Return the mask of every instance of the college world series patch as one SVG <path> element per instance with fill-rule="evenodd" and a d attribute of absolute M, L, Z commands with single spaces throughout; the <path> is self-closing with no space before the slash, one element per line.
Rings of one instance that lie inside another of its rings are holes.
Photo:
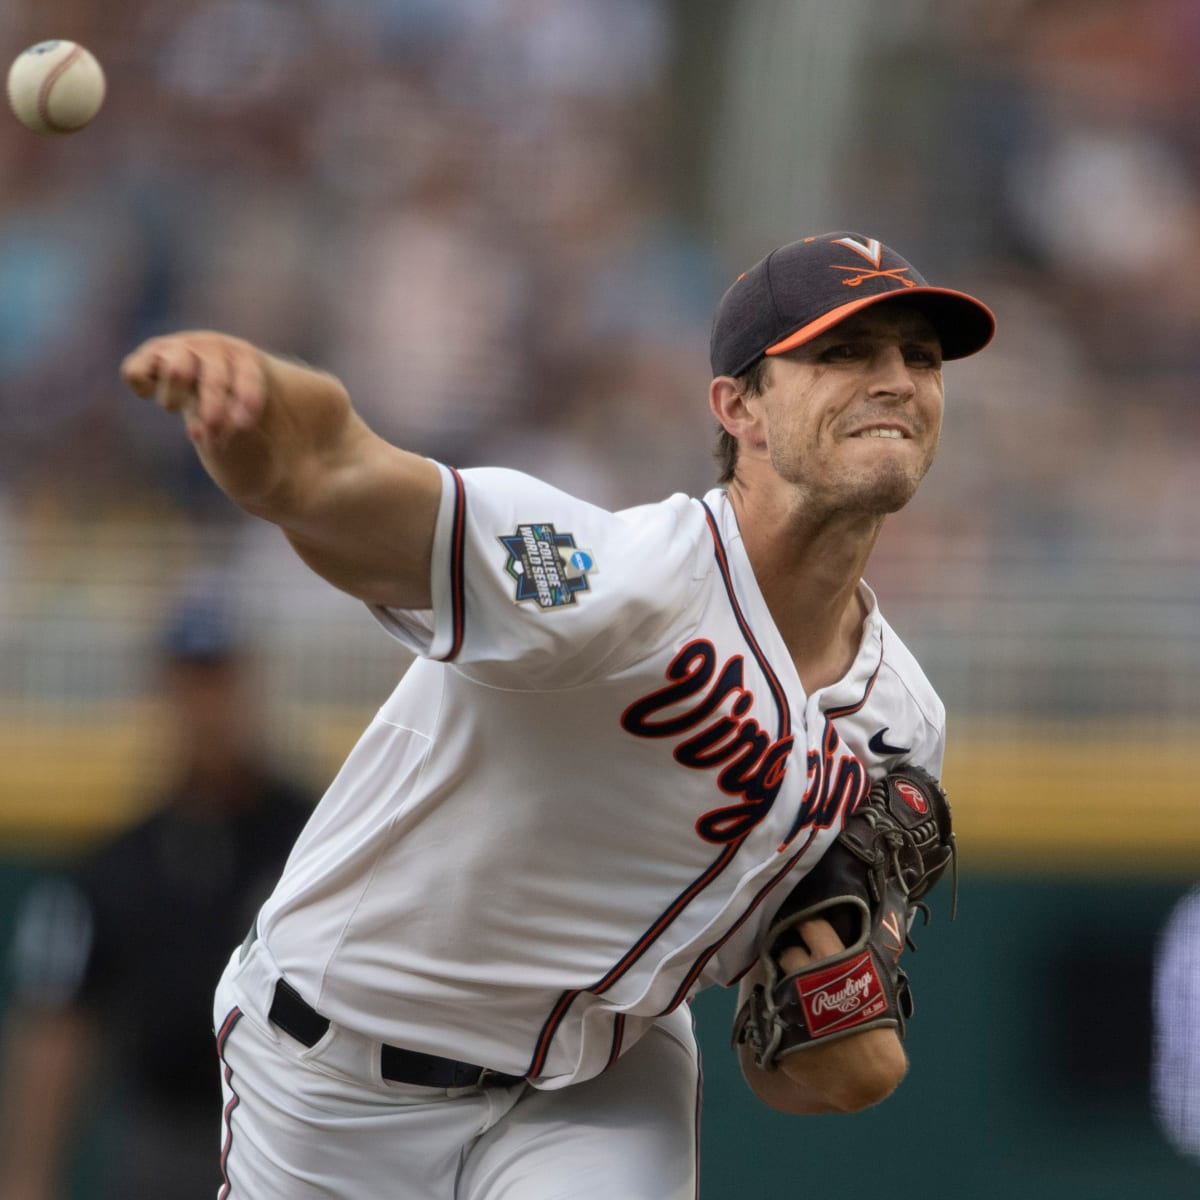
<path fill-rule="evenodd" d="M 553 524 L 520 524 L 514 534 L 498 538 L 509 555 L 504 568 L 516 582 L 515 601 L 533 601 L 543 610 L 574 604 L 578 594 L 589 590 L 588 573 L 597 570 L 592 552 L 576 547 L 574 534 L 557 532 Z"/>

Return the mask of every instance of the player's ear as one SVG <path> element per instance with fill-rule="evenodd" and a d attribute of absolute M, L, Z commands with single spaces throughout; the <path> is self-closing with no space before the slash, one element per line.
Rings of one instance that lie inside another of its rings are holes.
<path fill-rule="evenodd" d="M 748 391 L 739 380 L 729 376 L 717 376 L 710 385 L 710 407 L 717 421 L 725 431 L 740 442 L 747 445 L 765 445 L 765 436 L 762 424 L 762 411 L 759 396 Z"/>

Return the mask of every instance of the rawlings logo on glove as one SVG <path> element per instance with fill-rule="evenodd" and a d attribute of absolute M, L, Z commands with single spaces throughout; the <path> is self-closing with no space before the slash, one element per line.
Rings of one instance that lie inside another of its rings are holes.
<path fill-rule="evenodd" d="M 898 964 L 917 911 L 929 916 L 923 898 L 957 857 L 949 804 L 937 780 L 921 768 L 905 765 L 877 782 L 848 819 L 837 840 L 783 903 L 765 937 L 761 955 L 767 984 L 756 987 L 734 1021 L 734 1044 L 749 1044 L 759 1066 L 773 1068 L 781 1057 L 819 1043 L 877 1027 L 894 1027 L 902 1034 L 914 1008 L 907 977 Z M 787 974 L 780 964 L 781 952 L 798 941 L 797 925 L 819 916 L 834 926 L 846 949 Z"/>
<path fill-rule="evenodd" d="M 880 1014 L 887 1006 L 879 977 L 868 953 L 864 953 L 846 964 L 825 970 L 814 970 L 794 977 L 797 996 L 804 1012 L 806 1023 L 815 1036 L 824 1036 L 839 1026 L 857 1025 Z"/>

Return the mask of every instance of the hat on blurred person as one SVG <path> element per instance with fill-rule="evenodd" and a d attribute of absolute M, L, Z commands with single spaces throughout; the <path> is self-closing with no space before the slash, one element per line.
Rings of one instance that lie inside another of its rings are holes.
<path fill-rule="evenodd" d="M 812 340 L 855 312 L 883 301 L 901 299 L 926 315 L 938 333 L 944 359 L 962 358 L 979 351 L 991 340 L 995 330 L 995 317 L 983 303 L 963 292 L 930 286 L 911 264 L 876 239 L 851 232 L 832 232 L 790 243 L 773 251 L 739 277 L 720 300 L 713 325 L 709 355 L 714 376 L 738 376 L 765 355 L 778 355 Z"/>
<path fill-rule="evenodd" d="M 218 663 L 232 658 L 239 653 L 240 641 L 228 605 L 218 598 L 190 596 L 177 603 L 166 625 L 162 641 L 162 649 L 165 657 L 176 661 L 196 663 Z"/>

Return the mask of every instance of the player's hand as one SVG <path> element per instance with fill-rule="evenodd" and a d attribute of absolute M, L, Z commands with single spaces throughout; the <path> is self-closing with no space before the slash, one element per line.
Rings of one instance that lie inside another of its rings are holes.
<path fill-rule="evenodd" d="M 802 969 L 815 961 L 839 953 L 846 948 L 829 921 L 819 918 L 814 918 L 798 924 L 795 929 L 805 943 L 804 947 L 792 945 L 784 949 L 778 958 L 785 973 L 791 973 Z"/>
<path fill-rule="evenodd" d="M 783 1058 L 779 1068 L 782 1073 L 806 1088 L 815 1086 L 822 1095 L 833 1099 L 835 1108 L 847 1112 L 857 1111 L 882 1100 L 894 1090 L 907 1071 L 907 1060 L 898 1034 L 890 1028 L 874 1028 Z M 786 973 L 799 970 L 813 962 L 839 953 L 845 949 L 843 941 L 829 922 L 818 917 L 797 924 L 796 930 L 806 946 L 789 946 L 780 953 L 780 963 Z"/>
<path fill-rule="evenodd" d="M 121 366 L 121 377 L 138 396 L 155 401 L 164 410 L 181 414 L 190 439 L 201 449 L 221 448 L 235 433 L 252 428 L 263 415 L 269 390 L 264 357 L 258 349 L 244 340 L 213 332 L 197 331 L 150 338 L 126 357 Z"/>

